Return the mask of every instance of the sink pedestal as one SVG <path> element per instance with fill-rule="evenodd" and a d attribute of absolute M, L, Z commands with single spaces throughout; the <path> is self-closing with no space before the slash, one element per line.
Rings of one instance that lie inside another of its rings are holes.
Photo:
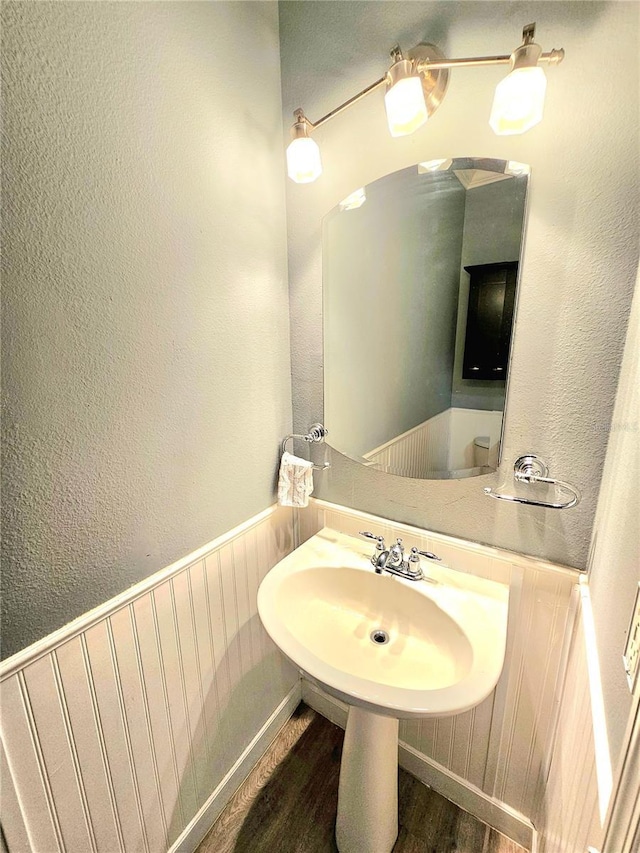
<path fill-rule="evenodd" d="M 398 832 L 398 719 L 378 715 L 350 705 L 343 748 L 339 785 L 338 808 L 336 827 L 336 841 L 340 853 L 390 853 L 396 840 Z"/>

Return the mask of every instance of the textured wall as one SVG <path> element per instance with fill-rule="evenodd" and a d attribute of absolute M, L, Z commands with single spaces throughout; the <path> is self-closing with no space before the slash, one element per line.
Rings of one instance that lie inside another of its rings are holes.
<path fill-rule="evenodd" d="M 290 384 L 277 9 L 274 3 L 57 3 L 3 3 L 4 151 L 3 363 L 5 452 L 3 463 L 3 653 L 12 653 L 271 504 L 279 440 L 290 428 Z M 244 73 L 229 74 L 241 54 Z"/>
<path fill-rule="evenodd" d="M 503 68 L 453 71 L 448 94 L 437 114 L 414 135 L 397 140 L 389 137 L 379 91 L 316 133 L 324 159 L 324 175 L 311 186 L 287 184 L 294 424 L 301 428 L 322 414 L 321 259 L 320 218 L 352 190 L 394 170 L 428 159 L 455 156 L 487 156 L 529 163 L 533 171 L 503 458 L 500 474 L 454 482 L 413 482 L 365 469 L 333 452 L 333 470 L 318 478 L 317 496 L 395 519 L 585 568 L 638 256 L 638 4 L 623 3 L 282 2 L 280 8 L 284 119 L 288 127 L 292 110 L 302 104 L 312 121 L 380 76 L 387 65 L 388 50 L 397 40 L 407 48 L 422 40 L 437 42 L 451 57 L 509 52 L 519 41 L 523 24 L 537 20 L 537 38 L 545 50 L 563 46 L 567 53 L 565 63 L 549 71 L 544 123 L 521 137 L 496 137 L 487 125 L 494 87 L 504 74 Z M 511 491 L 513 460 L 523 452 L 537 452 L 549 462 L 553 474 L 574 481 L 584 493 L 579 507 L 563 513 L 500 503 L 483 496 L 482 486 L 502 484 Z M 607 75 L 597 59 L 607 55 Z"/>
<path fill-rule="evenodd" d="M 622 663 L 622 655 L 624 651 L 636 593 L 640 581 L 640 274 L 631 310 L 628 333 L 602 482 L 602 487 L 596 514 L 589 565 L 591 594 L 610 749 L 614 770 L 619 759 L 632 701 Z"/>

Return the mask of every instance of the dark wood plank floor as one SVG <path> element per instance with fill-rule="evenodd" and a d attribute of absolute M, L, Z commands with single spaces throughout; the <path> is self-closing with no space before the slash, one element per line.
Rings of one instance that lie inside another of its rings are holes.
<path fill-rule="evenodd" d="M 334 832 L 343 731 L 302 704 L 226 807 L 198 849 L 196 853 L 337 853 Z M 401 769 L 399 775 L 399 835 L 392 853 L 526 853 L 524 849 L 434 792 Z"/>

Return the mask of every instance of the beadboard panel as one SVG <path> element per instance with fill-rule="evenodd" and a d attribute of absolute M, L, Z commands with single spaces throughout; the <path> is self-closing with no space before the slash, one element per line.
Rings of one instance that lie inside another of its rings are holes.
<path fill-rule="evenodd" d="M 104 853 L 159 853 L 175 845 L 203 811 L 220 808 L 211 798 L 216 789 L 233 794 L 234 771 L 243 766 L 246 752 L 267 723 L 298 688 L 298 673 L 284 661 L 263 630 L 257 612 L 257 587 L 267 571 L 293 548 L 293 511 L 275 506 L 214 542 L 8 660 L 0 667 L 2 720 L 2 823 L 10 853 L 66 851 Z"/>
<path fill-rule="evenodd" d="M 598 788 L 593 710 L 589 677 L 587 645 L 585 641 L 585 621 L 579 613 L 570 653 L 548 780 L 537 807 L 536 822 L 539 828 L 539 853 L 584 853 L 590 845 L 599 850 L 603 834 L 599 816 Z"/>
<path fill-rule="evenodd" d="M 73 696 L 73 701 L 67 703 L 71 729 L 74 737 L 78 760 L 87 794 L 87 801 L 90 805 L 90 817 L 98 850 L 125 851 L 125 835 L 118 819 L 116 799 L 116 790 L 119 780 L 112 778 L 105 739 L 100 717 L 85 637 L 74 638 L 57 649 L 55 653 L 60 671 L 62 690 L 66 696 Z"/>
<path fill-rule="evenodd" d="M 485 436 L 489 439 L 488 464 L 496 467 L 498 448 L 502 426 L 502 412 L 471 409 L 449 408 L 364 454 L 363 458 L 377 465 L 383 471 L 421 479 L 430 477 L 434 472 L 473 468 L 476 463 L 474 457 L 474 441 L 477 436 Z"/>
<path fill-rule="evenodd" d="M 411 478 L 428 478 L 436 472 L 452 471 L 472 468 L 477 464 L 474 459 L 474 439 L 479 436 L 486 436 L 489 440 L 488 465 L 496 466 L 503 416 L 502 411 L 490 411 L 450 407 L 409 430 L 364 454 L 363 458 L 385 471 Z"/>
<path fill-rule="evenodd" d="M 26 690 L 40 744 L 42 759 L 47 768 L 52 800 L 55 806 L 61 829 L 64 848 L 70 850 L 95 850 L 95 840 L 89 818 L 82 776 L 78 764 L 74 737 L 69 725 L 64 694 L 60 687 L 60 682 L 55 673 L 55 653 L 46 658 L 42 658 L 24 670 Z"/>
<path fill-rule="evenodd" d="M 2 823 L 4 834 L 11 849 L 31 849 L 21 847 L 26 833 L 32 850 L 59 853 L 63 850 L 62 837 L 57 813 L 53 806 L 50 784 L 28 698 L 23 673 L 20 672 L 0 685 L 0 699 L 3 751 L 6 761 L 3 765 L 2 790 Z M 12 793 L 6 796 L 9 789 Z"/>
<path fill-rule="evenodd" d="M 15 787 L 11 778 L 11 773 L 2 741 L 0 741 L 0 778 L 10 781 L 2 785 L 2 806 L 4 819 L 11 827 L 12 843 L 20 849 L 29 850 L 31 846 L 30 839 L 22 815 L 20 805 L 17 799 Z M 0 832 L 0 852 L 8 853 L 4 840 L 4 834 Z"/>
<path fill-rule="evenodd" d="M 363 455 L 366 460 L 377 465 L 382 470 L 408 477 L 420 478 L 428 476 L 430 472 L 448 470 L 450 422 L 450 408 L 424 422 Z"/>
<path fill-rule="evenodd" d="M 406 546 L 417 545 L 420 549 L 436 552 L 450 568 L 509 584 L 510 590 L 507 647 L 502 675 L 492 695 L 471 711 L 453 717 L 401 722 L 400 739 L 442 770 L 465 781 L 508 809 L 532 821 L 547 776 L 568 649 L 578 601 L 576 585 L 581 574 L 573 570 L 510 552 L 448 537 L 312 499 L 308 508 L 298 511 L 297 527 L 300 543 L 325 526 L 353 535 L 366 529 L 384 535 L 387 541 L 402 537 Z M 363 559 L 370 555 L 370 546 L 363 539 Z"/>

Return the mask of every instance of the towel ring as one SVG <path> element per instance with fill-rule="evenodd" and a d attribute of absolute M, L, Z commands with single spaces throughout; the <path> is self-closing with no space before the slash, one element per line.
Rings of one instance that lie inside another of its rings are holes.
<path fill-rule="evenodd" d="M 309 443 L 322 443 L 329 431 L 320 423 L 316 423 L 311 426 L 308 434 L 291 434 L 286 436 L 282 442 L 282 453 L 287 452 L 287 442 L 296 438 Z M 313 464 L 313 470 L 326 470 L 330 468 L 330 463 L 327 462 L 322 465 Z"/>
<path fill-rule="evenodd" d="M 485 494 L 496 499 L 553 509 L 567 509 L 575 506 L 581 501 L 581 494 L 576 487 L 568 483 L 548 476 L 549 472 L 548 466 L 537 455 L 529 454 L 518 458 L 514 464 L 514 479 L 519 483 L 543 483 L 560 487 L 571 494 L 571 498 L 563 502 L 548 502 L 497 493 L 487 486 L 483 490 Z"/>

